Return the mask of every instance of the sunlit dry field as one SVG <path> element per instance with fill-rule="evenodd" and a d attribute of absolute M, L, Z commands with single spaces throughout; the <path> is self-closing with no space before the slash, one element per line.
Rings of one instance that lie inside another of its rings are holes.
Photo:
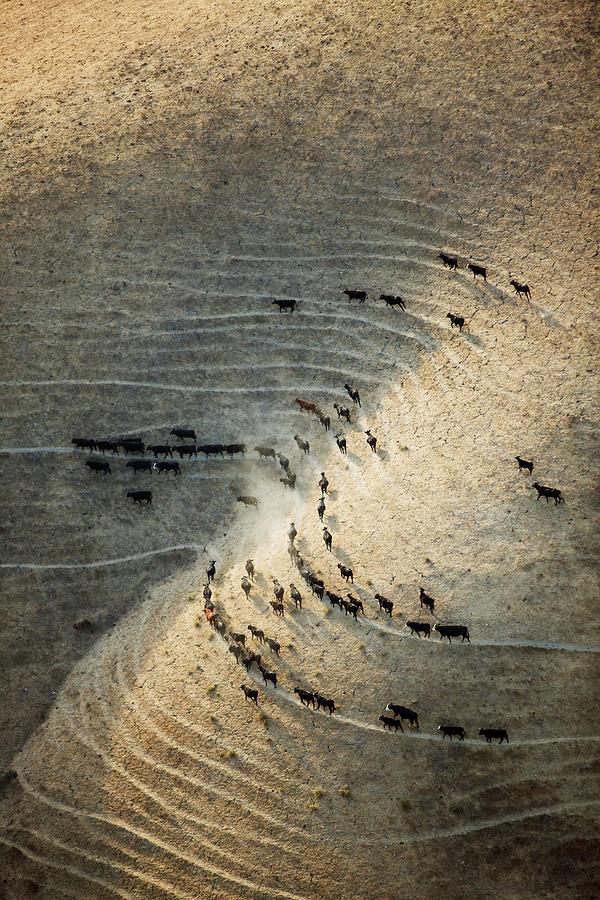
<path fill-rule="evenodd" d="M 411 898 L 590 898 L 598 893 L 598 594 L 597 209 L 593 165 L 597 150 L 597 21 L 592 3 L 305 2 L 58 2 L 0 3 L 3 55 L 1 122 L 2 284 L 2 655 L 0 893 L 8 898 L 274 898 L 356 900 Z M 139 434 L 147 445 L 171 442 L 172 427 L 194 428 L 198 444 L 245 443 L 245 455 L 183 458 L 180 476 L 127 469 L 128 457 L 107 455 L 110 475 L 89 472 L 71 438 L 117 439 Z M 240 666 L 203 614 L 205 569 L 214 558 L 213 601 L 228 633 L 239 631 L 277 677 L 277 688 Z M 287 530 L 295 521 L 297 550 L 332 592 L 363 601 L 357 620 L 312 593 L 287 554 Z M 411 635 L 405 621 L 466 624 L 471 644 Z M 389 701 L 418 711 L 419 727 L 385 732 L 379 719 Z M 253 450 L 270 446 L 288 457 L 297 478 L 293 491 L 282 484 L 283 468 Z M 335 699 L 334 715 L 301 706 L 296 686 Z M 293 401 L 310 399 L 332 418 L 329 432 Z M 561 489 L 565 504 L 536 500 L 535 482 Z M 248 623 L 280 642 L 280 656 L 251 638 Z M 320 472 L 330 480 L 323 525 L 317 515 Z M 506 728 L 511 742 L 486 744 L 481 727 Z M 283 618 L 272 611 L 273 577 L 285 587 Z M 438 724 L 462 724 L 466 740 L 442 740 Z M 250 557 L 257 574 L 248 600 L 239 585 Z M 127 491 L 152 490 L 152 505 L 133 505 Z M 381 293 L 403 296 L 407 310 L 385 306 Z M 419 588 L 436 598 L 433 615 L 419 605 Z M 377 607 L 376 592 L 394 601 L 392 617 Z M 351 407 L 351 423 L 338 420 L 333 403 Z M 366 302 L 348 301 L 344 289 L 367 290 Z M 258 689 L 258 706 L 244 699 L 240 684 Z M 457 271 L 443 267 L 439 251 L 458 257 Z M 530 285 L 531 299 L 515 294 L 511 279 Z M 354 584 L 345 586 L 337 564 L 353 568 Z M 295 312 L 279 312 L 274 300 L 296 300 Z M 353 405 L 343 384 L 359 388 L 362 406 Z M 301 610 L 290 602 L 290 582 L 303 594 Z M 533 474 L 518 469 L 515 455 L 534 462 Z M 467 270 L 470 261 L 486 268 L 487 281 Z M 448 312 L 465 318 L 464 329 L 451 328 Z M 342 430 L 349 452 L 340 454 L 334 435 Z M 332 553 L 322 543 L 322 526 L 333 534 Z M 257 497 L 258 508 L 236 502 L 240 494 Z M 366 443 L 367 428 L 378 438 L 377 454 Z"/>

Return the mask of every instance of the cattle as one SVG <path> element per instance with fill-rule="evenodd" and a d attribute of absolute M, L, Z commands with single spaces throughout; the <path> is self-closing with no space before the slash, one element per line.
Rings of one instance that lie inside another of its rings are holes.
<path fill-rule="evenodd" d="M 437 729 L 442 735 L 444 740 L 446 736 L 450 736 L 451 741 L 453 740 L 453 736 L 458 736 L 460 741 L 464 741 L 465 735 L 465 730 L 462 726 L 450 725 L 439 725 Z"/>
<path fill-rule="evenodd" d="M 230 632 L 230 638 L 237 643 L 245 646 L 246 638 L 245 634 L 241 633 L 234 632 Z"/>
<path fill-rule="evenodd" d="M 379 605 L 380 610 L 385 610 L 391 618 L 392 616 L 394 603 L 390 600 L 381 594 L 378 593 L 374 595 Z"/>
<path fill-rule="evenodd" d="M 345 382 L 344 387 L 348 394 L 355 404 L 356 404 L 360 407 L 361 406 L 360 395 L 358 390 L 353 388 L 352 386 Z"/>
<path fill-rule="evenodd" d="M 277 458 L 282 469 L 287 472 L 289 470 L 290 462 L 288 458 L 281 453 L 277 453 Z"/>
<path fill-rule="evenodd" d="M 517 456 L 515 458 L 518 464 L 519 471 L 524 470 L 528 470 L 530 475 L 531 475 L 533 471 L 534 465 L 533 461 L 527 461 Z"/>
<path fill-rule="evenodd" d="M 452 640 L 452 637 L 461 637 L 461 642 L 467 641 L 470 644 L 470 638 L 467 626 L 461 625 L 451 625 L 435 624 L 433 630 L 439 632 L 442 641 L 446 636 L 451 644 Z"/>
<path fill-rule="evenodd" d="M 440 251 L 439 257 L 442 261 L 445 267 L 447 267 L 452 270 L 456 270 L 458 267 L 458 262 L 457 258 L 448 255 Z"/>
<path fill-rule="evenodd" d="M 183 459 L 185 455 L 189 457 L 193 456 L 197 457 L 198 455 L 196 446 L 193 444 L 187 445 L 184 444 L 180 445 L 175 445 L 173 448 L 178 454 L 181 459 Z"/>
<path fill-rule="evenodd" d="M 425 638 L 429 638 L 431 633 L 431 627 L 429 623 L 423 623 L 412 621 L 406 621 L 405 625 L 410 628 L 411 634 L 415 634 L 419 637 L 424 633 Z"/>
<path fill-rule="evenodd" d="M 252 506 L 258 509 L 259 501 L 256 497 L 248 495 L 241 495 L 236 498 L 237 502 L 241 502 L 246 506 Z"/>
<path fill-rule="evenodd" d="M 514 279 L 510 281 L 510 284 L 514 289 L 519 297 L 522 295 L 526 297 L 529 300 L 531 300 L 531 294 L 529 286 L 526 284 L 520 283 Z"/>
<path fill-rule="evenodd" d="M 399 718 L 401 720 L 407 720 L 411 726 L 415 725 L 417 730 L 419 729 L 418 714 L 409 708 L 397 704 L 389 703 L 386 707 L 386 712 L 393 712 L 395 718 Z"/>
<path fill-rule="evenodd" d="M 228 651 L 235 657 L 238 664 L 241 664 L 242 659 L 244 656 L 244 651 L 242 647 L 237 644 L 233 643 L 228 645 Z"/>
<path fill-rule="evenodd" d="M 391 730 L 393 727 L 396 732 L 399 728 L 403 733 L 403 728 L 401 722 L 401 720 L 387 716 L 382 715 L 379 717 L 379 721 L 383 722 L 383 727 Z"/>
<path fill-rule="evenodd" d="M 344 435 L 340 433 L 335 435 L 337 445 L 342 455 L 347 455 L 347 444 Z"/>
<path fill-rule="evenodd" d="M 276 656 L 280 656 L 280 643 L 274 639 L 270 638 L 265 638 L 265 642 L 273 652 L 274 652 Z"/>
<path fill-rule="evenodd" d="M 328 432 L 330 428 L 331 420 L 329 416 L 324 414 L 319 410 L 318 416 L 320 423 Z"/>
<path fill-rule="evenodd" d="M 245 454 L 247 451 L 246 445 L 242 443 L 234 443 L 232 444 L 228 444 L 223 447 L 224 452 L 228 453 L 231 458 L 238 453 Z"/>
<path fill-rule="evenodd" d="M 499 729 L 483 728 L 479 730 L 479 735 L 485 737 L 487 743 L 491 743 L 492 739 L 498 739 L 500 744 L 505 740 L 508 744 L 509 742 L 508 734 L 506 729 Z"/>
<path fill-rule="evenodd" d="M 387 306 L 394 308 L 398 306 L 403 310 L 407 308 L 404 300 L 399 296 L 390 295 L 386 294 L 381 294 L 379 299 L 384 300 Z"/>
<path fill-rule="evenodd" d="M 167 445 L 155 444 L 157 445 L 148 445 L 146 449 L 152 453 L 156 459 L 159 455 L 163 455 L 165 458 L 169 455 L 173 459 L 173 451 L 171 446 Z"/>
<path fill-rule="evenodd" d="M 422 587 L 419 588 L 420 594 L 420 606 L 428 608 L 431 613 L 433 613 L 435 604 L 434 598 L 433 598 L 426 593 Z"/>
<path fill-rule="evenodd" d="M 277 674 L 274 672 L 267 669 L 264 666 L 260 665 L 258 667 L 260 671 L 264 681 L 265 685 L 270 681 L 276 689 L 277 685 Z"/>
<path fill-rule="evenodd" d="M 465 325 L 465 321 L 464 317 L 459 316 L 452 313 L 448 313 L 446 317 L 450 319 L 451 324 L 451 328 L 458 327 L 460 332 Z"/>
<path fill-rule="evenodd" d="M 262 654 L 251 651 L 247 651 L 246 657 L 250 667 L 253 663 L 260 667 L 262 660 Z"/>
<path fill-rule="evenodd" d="M 120 445 L 126 454 L 127 455 L 130 453 L 138 453 L 143 456 L 144 452 L 144 444 L 139 439 L 133 440 L 126 439 L 120 442 Z"/>
<path fill-rule="evenodd" d="M 119 453 L 119 443 L 115 441 L 105 440 L 98 440 L 97 443 L 97 449 L 104 454 L 105 452 L 110 451 L 113 455 Z"/>
<path fill-rule="evenodd" d="M 364 607 L 362 601 L 349 593 L 346 594 L 351 604 L 355 606 L 363 615 L 365 615 L 364 611 Z"/>
<path fill-rule="evenodd" d="M 349 408 L 345 407 L 346 406 L 341 406 L 334 402 L 334 407 L 336 410 L 339 419 L 343 418 L 350 424 L 350 418 L 351 414 Z"/>
<path fill-rule="evenodd" d="M 337 566 L 340 571 L 341 576 L 345 579 L 348 584 L 348 580 L 353 584 L 353 573 L 352 569 L 343 565 L 338 562 Z"/>
<path fill-rule="evenodd" d="M 323 697 L 323 696 L 315 692 L 314 697 L 317 704 L 317 710 L 326 709 L 331 716 L 335 712 L 336 708 L 335 704 L 333 699 Z"/>
<path fill-rule="evenodd" d="M 207 458 L 211 455 L 222 455 L 224 450 L 224 445 L 220 444 L 203 445 L 199 445 L 196 449 L 204 454 Z M 175 449 L 178 450 L 177 446 Z"/>
<path fill-rule="evenodd" d="M 347 289 L 341 292 L 346 295 L 349 301 L 356 300 L 363 304 L 367 298 L 367 292 L 360 290 L 349 290 Z"/>
<path fill-rule="evenodd" d="M 213 607 L 205 604 L 204 611 L 205 617 L 210 626 L 214 627 L 215 622 L 216 618 L 216 614 Z"/>
<path fill-rule="evenodd" d="M 145 471 L 152 472 L 154 464 L 151 460 L 133 460 L 126 463 L 126 468 L 132 468 L 135 474 L 139 471 Z"/>
<path fill-rule="evenodd" d="M 207 602 L 211 600 L 212 596 L 212 591 L 208 583 L 207 583 L 203 585 L 203 596 L 205 600 Z"/>
<path fill-rule="evenodd" d="M 100 460 L 86 460 L 85 464 L 91 472 L 101 472 L 104 474 L 111 474 L 110 466 L 108 462 Z"/>
<path fill-rule="evenodd" d="M 208 610 L 214 611 L 215 610 L 215 606 L 213 602 L 209 599 L 205 600 L 204 607 L 205 611 Z"/>
<path fill-rule="evenodd" d="M 318 407 L 314 402 L 296 398 L 294 401 L 300 408 L 302 411 L 306 411 L 318 415 Z"/>
<path fill-rule="evenodd" d="M 324 584 L 323 580 L 319 578 L 315 575 L 309 572 L 305 575 L 305 579 L 310 586 L 313 594 L 317 593 L 318 588 L 324 588 Z"/>
<path fill-rule="evenodd" d="M 310 450 L 310 446 L 309 443 L 303 440 L 297 435 L 294 435 L 294 439 L 299 449 L 305 453 L 305 454 L 309 454 Z"/>
<path fill-rule="evenodd" d="M 276 451 L 272 448 L 256 446 L 254 449 L 254 451 L 259 453 L 259 458 L 271 458 L 275 460 L 277 459 Z"/>
<path fill-rule="evenodd" d="M 555 501 L 555 505 L 557 506 L 561 503 L 565 502 L 561 492 L 559 489 L 548 487 L 535 482 L 532 486 L 537 492 L 537 501 L 542 497 L 546 497 L 547 503 L 552 497 Z"/>
<path fill-rule="evenodd" d="M 290 528 L 287 534 L 289 540 L 291 544 L 293 544 L 298 533 L 294 522 L 290 522 Z"/>
<path fill-rule="evenodd" d="M 472 263 L 468 263 L 467 268 L 473 273 L 473 277 L 479 276 L 483 277 L 484 281 L 487 281 L 486 269 L 483 267 Z"/>
<path fill-rule="evenodd" d="M 222 636 L 224 636 L 226 632 L 226 625 L 220 617 L 216 616 L 214 620 L 214 627 L 217 632 Z"/>
<path fill-rule="evenodd" d="M 316 705 L 315 693 L 308 691 L 295 687 L 293 692 L 297 694 L 300 699 L 301 705 L 308 707 L 310 704 L 314 709 Z"/>
<path fill-rule="evenodd" d="M 324 472 L 321 472 L 321 477 L 318 483 L 319 489 L 321 490 L 322 494 L 326 495 L 328 491 L 329 482 L 326 477 Z"/>
<path fill-rule="evenodd" d="M 170 431 L 170 435 L 172 435 L 182 440 L 189 438 L 196 441 L 196 432 L 192 429 L 181 429 L 175 428 Z"/>
<path fill-rule="evenodd" d="M 292 314 L 293 313 L 297 305 L 296 299 L 277 299 L 272 301 L 272 305 L 277 305 L 280 313 L 285 310 L 289 310 Z"/>
<path fill-rule="evenodd" d="M 97 449 L 97 442 L 91 439 L 77 438 L 73 438 L 71 442 L 77 449 L 88 449 L 90 452 Z"/>
<path fill-rule="evenodd" d="M 273 578 L 273 584 L 274 582 L 273 591 L 277 601 L 282 602 L 284 595 L 284 590 L 283 586 L 279 583 L 277 579 Z"/>
<path fill-rule="evenodd" d="M 290 489 L 294 489 L 295 487 L 297 477 L 295 473 L 290 469 L 288 469 L 287 474 L 285 478 L 280 478 L 279 480 L 285 487 L 289 487 Z"/>
<path fill-rule="evenodd" d="M 248 687 L 244 684 L 241 684 L 240 686 L 244 693 L 245 699 L 255 703 L 258 707 L 258 690 Z"/>
<path fill-rule="evenodd" d="M 358 621 L 358 607 L 355 603 L 342 599 L 341 602 L 341 606 L 344 610 L 346 616 L 349 614 L 354 617 L 355 621 Z"/>
<path fill-rule="evenodd" d="M 343 598 L 336 594 L 330 591 L 327 591 L 327 594 L 331 607 L 338 606 L 341 610 L 343 607 Z"/>
<path fill-rule="evenodd" d="M 260 643 L 264 643 L 265 639 L 264 631 L 252 625 L 248 625 L 247 628 L 251 633 L 254 639 L 258 640 Z"/>
<path fill-rule="evenodd" d="M 245 569 L 249 577 L 254 581 L 254 577 L 255 569 L 252 559 L 248 559 L 245 564 Z"/>
<path fill-rule="evenodd" d="M 302 596 L 293 583 L 290 583 L 290 594 L 296 608 L 302 608 Z"/>
<path fill-rule="evenodd" d="M 249 580 L 246 576 L 242 576 L 241 585 L 242 589 L 245 594 L 247 600 L 251 590 L 251 584 Z"/>
<path fill-rule="evenodd" d="M 327 527 L 323 527 L 323 540 L 325 544 L 327 550 L 331 552 L 332 550 L 332 535 L 329 531 Z"/>
<path fill-rule="evenodd" d="M 323 497 L 321 497 L 318 503 L 317 507 L 317 511 L 319 518 L 322 523 L 324 515 L 326 509 L 326 505 Z"/>
<path fill-rule="evenodd" d="M 211 560 L 208 567 L 206 571 L 207 578 L 209 583 L 213 581 L 216 573 L 216 560 Z"/>
<path fill-rule="evenodd" d="M 373 452 L 377 452 L 376 448 L 377 442 L 377 438 L 373 435 L 372 435 L 370 430 L 368 430 L 364 433 L 367 435 L 367 442 Z"/>
<path fill-rule="evenodd" d="M 128 492 L 126 496 L 133 499 L 134 503 L 138 503 L 141 505 L 143 500 L 149 506 L 152 502 L 152 495 L 151 491 L 146 491 L 141 490 L 135 491 Z"/>
<path fill-rule="evenodd" d="M 156 468 L 159 473 L 163 472 L 167 473 L 172 472 L 174 475 L 176 477 L 181 475 L 181 468 L 179 462 L 165 460 L 154 463 L 154 468 Z"/>
<path fill-rule="evenodd" d="M 73 624 L 73 628 L 77 631 L 86 632 L 91 632 L 95 631 L 95 626 L 90 620 L 86 618 L 78 621 Z"/>
<path fill-rule="evenodd" d="M 323 600 L 324 590 L 324 585 L 315 583 L 315 584 L 311 585 L 313 593 L 320 599 Z"/>
<path fill-rule="evenodd" d="M 278 616 L 284 617 L 284 607 L 282 602 L 276 601 L 269 601 L 275 615 L 280 615 Z"/>

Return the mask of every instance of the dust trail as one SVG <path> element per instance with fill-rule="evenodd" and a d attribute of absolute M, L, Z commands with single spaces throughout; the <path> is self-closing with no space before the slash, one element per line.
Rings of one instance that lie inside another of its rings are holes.
<path fill-rule="evenodd" d="M 119 558 L 99 560 L 87 563 L 55 563 L 51 564 L 33 563 L 4 563 L 0 565 L 0 568 L 9 569 L 25 569 L 36 570 L 59 569 L 90 569 L 101 568 L 149 558 L 159 555 L 184 550 L 191 550 L 198 551 L 202 548 L 200 544 L 189 543 L 148 551 Z"/>

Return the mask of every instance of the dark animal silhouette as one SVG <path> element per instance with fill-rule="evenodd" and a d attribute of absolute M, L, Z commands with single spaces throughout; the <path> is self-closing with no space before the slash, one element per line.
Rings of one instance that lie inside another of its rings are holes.
<path fill-rule="evenodd" d="M 379 299 L 385 300 L 386 306 L 395 307 L 399 306 L 402 310 L 406 310 L 406 305 L 404 300 L 400 296 L 396 296 L 385 294 L 381 294 Z"/>
<path fill-rule="evenodd" d="M 119 443 L 115 441 L 103 440 L 99 440 L 97 443 L 97 449 L 104 454 L 106 452 L 112 452 L 113 455 L 119 453 Z"/>
<path fill-rule="evenodd" d="M 211 600 L 212 596 L 212 591 L 208 583 L 206 583 L 203 587 L 203 596 L 205 600 L 207 602 Z"/>
<path fill-rule="evenodd" d="M 316 701 L 314 693 L 306 690 L 295 687 L 293 692 L 299 696 L 301 704 L 307 707 L 310 705 L 314 708 L 316 707 Z"/>
<path fill-rule="evenodd" d="M 111 474 L 110 466 L 108 462 L 100 460 L 92 460 L 90 459 L 85 461 L 85 465 L 88 467 L 91 472 L 101 472 L 104 474 Z"/>
<path fill-rule="evenodd" d="M 252 559 L 248 559 L 245 564 L 245 568 L 248 575 L 254 582 L 254 578 L 255 568 Z"/>
<path fill-rule="evenodd" d="M 537 492 L 537 500 L 544 496 L 548 502 L 551 498 L 555 500 L 555 505 L 557 506 L 561 503 L 565 502 L 561 492 L 559 489 L 548 487 L 535 482 L 532 486 Z"/>
<path fill-rule="evenodd" d="M 386 712 L 393 712 L 395 718 L 399 718 L 401 720 L 407 720 L 411 725 L 415 725 L 417 730 L 419 729 L 418 714 L 409 708 L 397 704 L 389 703 L 386 707 Z"/>
<path fill-rule="evenodd" d="M 237 644 L 233 643 L 228 645 L 228 650 L 236 659 L 236 663 L 240 664 L 245 654 L 243 648 Z"/>
<path fill-rule="evenodd" d="M 327 550 L 331 552 L 332 548 L 332 535 L 326 527 L 323 530 L 323 539 Z"/>
<path fill-rule="evenodd" d="M 515 458 L 518 464 L 519 470 L 528 470 L 531 475 L 534 467 L 533 461 L 527 461 L 517 456 Z"/>
<path fill-rule="evenodd" d="M 326 510 L 326 505 L 323 497 L 321 497 L 317 506 L 317 510 L 321 523 L 323 520 L 324 514 Z"/>
<path fill-rule="evenodd" d="M 207 458 L 211 455 L 222 455 L 224 450 L 224 445 L 220 444 L 202 445 L 198 446 L 196 450 L 203 453 Z M 177 446 L 175 449 L 178 450 Z"/>
<path fill-rule="evenodd" d="M 377 438 L 371 434 L 370 430 L 365 431 L 367 438 L 367 442 L 373 452 L 376 452 Z"/>
<path fill-rule="evenodd" d="M 343 565 L 338 562 L 337 566 L 340 571 L 341 576 L 347 581 L 345 582 L 351 581 L 353 584 L 353 573 L 352 569 Z"/>
<path fill-rule="evenodd" d="M 324 427 L 327 432 L 330 428 L 331 421 L 329 416 L 324 414 L 319 411 L 318 416 L 320 422 Z"/>
<path fill-rule="evenodd" d="M 183 440 L 187 438 L 194 440 L 196 440 L 196 432 L 192 429 L 181 429 L 175 428 L 170 431 L 170 435 L 174 435 L 174 436 Z"/>
<path fill-rule="evenodd" d="M 294 522 L 290 522 L 290 527 L 287 534 L 289 541 L 293 544 L 298 533 Z"/>
<path fill-rule="evenodd" d="M 344 387 L 348 394 L 355 404 L 361 407 L 360 395 L 358 390 L 353 388 L 352 386 L 345 382 Z"/>
<path fill-rule="evenodd" d="M 364 303 L 367 298 L 367 292 L 360 290 L 351 290 L 345 289 L 342 293 L 346 295 L 350 301 L 354 300 L 358 300 L 360 303 Z"/>
<path fill-rule="evenodd" d="M 177 452 L 180 458 L 182 459 L 186 456 L 190 457 L 198 455 L 196 446 L 193 444 L 188 445 L 182 444 L 184 445 L 175 445 L 173 449 Z"/>
<path fill-rule="evenodd" d="M 378 593 L 374 595 L 379 605 L 380 610 L 385 610 L 391 618 L 392 616 L 394 603 L 390 600 L 381 594 Z"/>
<path fill-rule="evenodd" d="M 242 590 L 243 590 L 247 599 L 248 599 L 251 589 L 251 584 L 249 580 L 246 576 L 243 576 L 241 583 Z"/>
<path fill-rule="evenodd" d="M 270 448 L 257 446 L 253 450 L 259 453 L 259 458 L 271 458 L 275 460 L 277 458 L 275 449 Z"/>
<path fill-rule="evenodd" d="M 342 597 L 328 590 L 327 592 L 327 596 L 332 607 L 337 606 L 341 609 L 343 608 L 343 602 L 344 602 Z"/>
<path fill-rule="evenodd" d="M 77 449 L 88 449 L 90 452 L 97 449 L 97 442 L 91 439 L 77 438 L 73 438 L 71 442 Z"/>
<path fill-rule="evenodd" d="M 315 692 L 314 697 L 317 704 L 317 709 L 326 709 L 330 715 L 334 713 L 336 709 L 333 699 L 327 698 Z"/>
<path fill-rule="evenodd" d="M 440 251 L 439 257 L 442 261 L 445 267 L 447 267 L 452 270 L 456 270 L 458 267 L 458 262 L 457 258 L 448 255 Z"/>
<path fill-rule="evenodd" d="M 290 595 L 294 603 L 296 608 L 302 608 L 302 596 L 293 583 L 290 583 Z"/>
<path fill-rule="evenodd" d="M 341 603 L 341 607 L 344 609 L 345 615 L 351 614 L 356 621 L 358 621 L 358 607 L 353 603 L 342 598 Z"/>
<path fill-rule="evenodd" d="M 133 460 L 126 463 L 126 468 L 131 468 L 135 473 L 139 471 L 147 471 L 152 472 L 154 464 L 151 460 Z"/>
<path fill-rule="evenodd" d="M 138 453 L 143 456 L 144 452 L 144 444 L 139 440 L 124 440 L 120 442 L 120 445 L 126 454 L 127 455 L 130 453 Z"/>
<path fill-rule="evenodd" d="M 259 501 L 256 497 L 248 495 L 241 495 L 236 498 L 237 502 L 243 503 L 246 507 L 251 506 L 258 508 L 259 505 Z"/>
<path fill-rule="evenodd" d="M 263 666 L 259 665 L 259 669 L 263 678 L 265 686 L 269 680 L 273 684 L 276 689 L 277 686 L 277 674 L 274 672 L 267 669 Z"/>
<path fill-rule="evenodd" d="M 400 719 L 398 719 L 383 715 L 378 718 L 383 724 L 384 729 L 387 728 L 391 729 L 393 728 L 396 732 L 399 729 L 403 732 L 402 724 Z"/>
<path fill-rule="evenodd" d="M 439 633 L 442 640 L 446 637 L 451 644 L 452 640 L 452 637 L 461 637 L 461 642 L 467 641 L 470 644 L 470 638 L 467 626 L 461 625 L 451 625 L 435 624 L 433 630 Z"/>
<path fill-rule="evenodd" d="M 154 463 L 154 467 L 156 468 L 159 473 L 164 472 L 166 473 L 173 472 L 174 476 L 176 477 L 181 475 L 181 468 L 179 462 L 175 461 L 165 460 Z"/>
<path fill-rule="evenodd" d="M 429 609 L 432 614 L 434 610 L 435 603 L 434 599 L 426 593 L 422 587 L 419 588 L 420 594 L 420 606 L 425 607 Z"/>
<path fill-rule="evenodd" d="M 279 602 L 283 601 L 284 594 L 284 590 L 283 586 L 279 583 L 277 579 L 273 579 L 274 584 L 273 591 L 276 598 Z"/>
<path fill-rule="evenodd" d="M 442 735 L 444 740 L 446 736 L 450 736 L 451 741 L 453 740 L 453 736 L 458 736 L 460 741 L 463 741 L 465 737 L 465 730 L 462 726 L 450 725 L 439 725 L 437 729 Z"/>
<path fill-rule="evenodd" d="M 208 567 L 206 571 L 207 578 L 209 583 L 213 581 L 216 573 L 216 560 L 211 560 Z"/>
<path fill-rule="evenodd" d="M 247 451 L 246 445 L 242 443 L 233 443 L 231 444 L 224 445 L 223 450 L 224 452 L 228 453 L 231 458 L 238 453 L 245 454 Z"/>
<path fill-rule="evenodd" d="M 309 443 L 303 440 L 297 435 L 294 435 L 294 439 L 297 444 L 298 448 L 306 454 L 309 454 L 310 450 Z"/>
<path fill-rule="evenodd" d="M 289 487 L 291 489 L 295 489 L 296 480 L 297 476 L 291 469 L 287 469 L 287 474 L 285 478 L 280 478 L 279 480 L 285 487 Z"/>
<path fill-rule="evenodd" d="M 351 414 L 349 408 L 345 407 L 346 406 L 341 406 L 334 402 L 334 407 L 336 410 L 338 418 L 343 418 L 350 424 L 350 418 Z"/>
<path fill-rule="evenodd" d="M 528 300 L 531 300 L 531 294 L 529 286 L 526 284 L 520 283 L 514 279 L 510 281 L 510 285 L 513 287 L 518 296 L 524 295 Z"/>
<path fill-rule="evenodd" d="M 261 643 L 264 643 L 265 639 L 264 631 L 252 625 L 248 625 L 247 628 L 251 633 L 253 637 Z"/>
<path fill-rule="evenodd" d="M 365 615 L 364 610 L 364 606 L 361 600 L 348 593 L 347 596 L 349 603 L 362 613 L 363 617 Z"/>
<path fill-rule="evenodd" d="M 143 500 L 149 506 L 152 502 L 152 493 L 149 491 L 145 491 L 142 490 L 138 491 L 134 491 L 128 492 L 126 496 L 133 499 L 134 503 L 138 503 L 141 505 Z"/>
<path fill-rule="evenodd" d="M 276 601 L 270 601 L 270 605 L 271 605 L 275 615 L 284 616 L 284 606 L 282 602 Z"/>
<path fill-rule="evenodd" d="M 242 633 L 230 632 L 230 637 L 237 643 L 245 646 L 246 639 L 246 635 Z"/>
<path fill-rule="evenodd" d="M 287 472 L 289 469 L 290 463 L 289 459 L 282 454 L 277 452 L 277 458 L 281 467 Z"/>
<path fill-rule="evenodd" d="M 152 453 L 156 459 L 159 455 L 163 455 L 165 458 L 169 455 L 173 459 L 173 455 L 172 446 L 167 445 L 156 444 L 158 445 L 148 445 L 146 449 Z"/>
<path fill-rule="evenodd" d="M 253 702 L 258 706 L 258 690 L 248 687 L 244 684 L 241 684 L 240 686 L 244 693 L 246 700 Z"/>
<path fill-rule="evenodd" d="M 427 638 L 429 638 L 431 633 L 431 625 L 428 623 L 423 623 L 411 621 L 407 621 L 405 625 L 410 628 L 411 634 L 416 634 L 420 637 L 422 633 Z"/>
<path fill-rule="evenodd" d="M 340 433 L 335 436 L 337 445 L 342 455 L 347 455 L 347 445 L 345 437 Z"/>
<path fill-rule="evenodd" d="M 285 310 L 290 310 L 291 313 L 293 313 L 297 305 L 296 299 L 277 299 L 272 301 L 272 305 L 278 305 L 280 313 Z"/>
<path fill-rule="evenodd" d="M 506 729 L 499 729 L 483 728 L 479 730 L 479 735 L 485 737 L 487 743 L 491 743 L 492 739 L 498 739 L 500 744 L 505 740 L 508 744 L 509 740 L 508 735 Z"/>
<path fill-rule="evenodd" d="M 319 489 L 321 490 L 322 494 L 326 495 L 328 491 L 329 482 L 325 475 L 325 473 L 321 471 L 321 477 L 318 483 Z"/>
<path fill-rule="evenodd" d="M 276 656 L 280 656 L 280 646 L 279 642 L 274 639 L 270 638 L 265 638 L 265 642 L 269 647 L 275 654 Z"/>
<path fill-rule="evenodd" d="M 214 627 L 217 632 L 222 636 L 226 635 L 227 626 L 220 617 L 216 616 L 214 620 Z"/>
<path fill-rule="evenodd" d="M 306 411 L 318 415 L 318 407 L 314 402 L 296 398 L 294 402 L 299 406 L 302 411 Z"/>
<path fill-rule="evenodd" d="M 465 324 L 465 320 L 463 317 L 456 315 L 452 313 L 448 313 L 446 317 L 450 319 L 451 324 L 451 328 L 458 327 L 461 332 Z"/>
<path fill-rule="evenodd" d="M 487 281 L 486 269 L 483 267 L 476 264 L 468 263 L 467 268 L 473 273 L 473 277 L 479 276 L 483 277 L 484 281 Z"/>

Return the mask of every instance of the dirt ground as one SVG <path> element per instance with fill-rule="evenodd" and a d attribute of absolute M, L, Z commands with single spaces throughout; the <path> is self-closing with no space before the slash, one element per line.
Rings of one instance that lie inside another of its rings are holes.
<path fill-rule="evenodd" d="M 1 121 L 2 331 L 1 503 L 3 608 L 0 768 L 0 895 L 9 898 L 274 898 L 356 900 L 411 898 L 590 898 L 598 894 L 599 731 L 597 280 L 598 19 L 594 4 L 559 2 L 276 2 L 36 3 L 0 2 L 3 53 Z M 110 476 L 89 473 L 71 438 L 141 435 L 148 444 L 165 442 L 173 426 L 194 427 L 200 444 L 245 442 L 245 456 L 183 459 L 181 477 L 130 472 L 122 455 L 110 459 Z M 229 631 L 256 625 L 281 643 L 281 656 L 247 638 L 278 677 L 277 689 L 241 668 L 202 616 L 204 572 L 210 559 L 218 561 L 213 600 Z M 302 556 L 333 591 L 361 598 L 365 614 L 355 621 L 312 594 L 289 559 L 286 534 L 294 520 Z M 410 636 L 408 620 L 467 624 L 471 645 Z M 420 730 L 384 731 L 378 719 L 389 701 L 417 710 Z M 252 450 L 260 444 L 288 455 L 298 482 L 293 492 L 280 483 L 281 468 Z M 321 471 L 331 480 L 324 523 L 333 533 L 333 553 L 326 552 L 316 511 Z M 334 716 L 301 707 L 295 686 L 336 699 Z M 352 406 L 345 457 L 337 449 L 335 403 Z M 292 402 L 310 398 L 333 418 L 330 432 Z M 565 504 L 536 502 L 535 481 L 562 489 Z M 466 741 L 443 741 L 436 729 L 442 722 L 464 725 Z M 271 611 L 273 576 L 286 587 L 283 619 Z M 480 727 L 506 727 L 511 743 L 486 745 Z M 132 488 L 152 488 L 153 505 L 139 508 L 125 498 Z M 248 601 L 239 586 L 249 556 L 258 573 Z M 436 598 L 435 616 L 419 607 L 419 586 Z M 380 293 L 402 295 L 407 311 L 385 307 Z M 259 687 L 258 707 L 244 700 L 240 683 Z M 514 295 L 511 278 L 531 285 L 531 301 Z M 395 602 L 391 619 L 377 608 L 377 591 Z M 367 289 L 366 303 L 347 302 L 345 288 Z M 296 298 L 295 313 L 279 313 L 273 299 Z M 442 267 L 441 250 L 459 256 L 458 272 Z M 535 460 L 533 476 L 518 471 L 516 455 Z M 304 595 L 301 611 L 289 601 L 290 582 Z M 470 260 L 487 268 L 487 282 L 466 270 Z M 353 406 L 344 383 L 360 388 L 362 407 Z M 353 568 L 354 586 L 342 582 L 337 563 Z M 447 312 L 465 316 L 465 330 L 451 329 Z M 258 510 L 235 502 L 240 493 L 258 497 Z M 367 447 L 365 429 L 379 437 L 376 455 Z M 311 444 L 307 456 L 293 442 L 296 434 Z"/>

